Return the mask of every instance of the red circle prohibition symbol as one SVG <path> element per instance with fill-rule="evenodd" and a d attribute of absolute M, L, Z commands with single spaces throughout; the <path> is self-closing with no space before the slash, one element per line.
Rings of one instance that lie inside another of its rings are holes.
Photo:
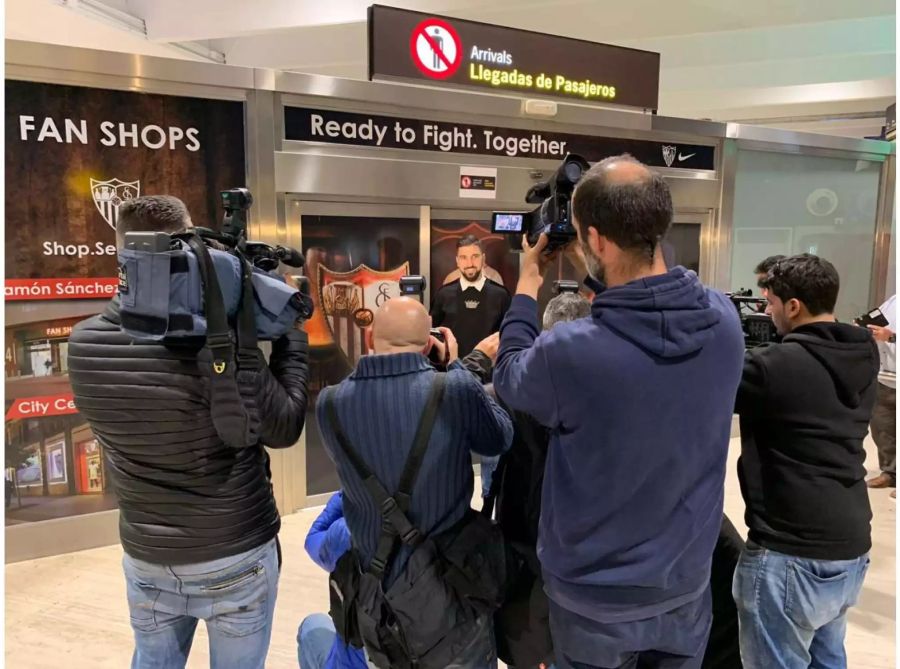
<path fill-rule="evenodd" d="M 463 188 L 470 188 L 472 184 L 472 182 L 469 176 L 463 176 L 461 180 L 461 184 Z"/>
<path fill-rule="evenodd" d="M 448 23 L 440 19 L 430 18 L 419 23 L 412 31 L 410 42 L 410 51 L 413 62 L 422 73 L 430 78 L 437 79 L 447 79 L 456 73 L 462 61 L 462 46 L 460 37 L 453 27 Z M 447 32 L 454 41 L 456 53 L 455 61 L 450 61 L 444 52 L 441 45 L 425 30 L 431 27 L 438 27 Z M 417 43 L 421 36 L 426 40 L 435 56 L 447 68 L 442 71 L 437 70 L 422 61 L 418 54 Z"/>

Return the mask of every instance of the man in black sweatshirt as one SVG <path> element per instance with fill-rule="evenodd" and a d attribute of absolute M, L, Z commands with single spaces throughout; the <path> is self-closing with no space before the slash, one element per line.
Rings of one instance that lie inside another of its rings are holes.
<path fill-rule="evenodd" d="M 806 254 L 780 260 L 770 271 L 766 281 L 768 309 L 784 342 L 760 347 L 748 352 L 736 403 L 741 422 L 742 452 L 738 467 L 750 538 L 736 569 L 733 590 L 739 614 L 742 659 L 746 669 L 846 668 L 844 645 L 847 610 L 856 603 L 869 562 L 871 512 L 865 483 L 864 442 L 875 401 L 880 355 L 869 331 L 836 321 L 833 313 L 839 290 L 839 277 L 831 262 Z"/>

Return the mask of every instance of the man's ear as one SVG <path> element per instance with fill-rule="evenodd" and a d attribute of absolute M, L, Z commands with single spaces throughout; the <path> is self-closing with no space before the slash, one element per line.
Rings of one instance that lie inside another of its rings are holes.
<path fill-rule="evenodd" d="M 606 238 L 599 234 L 596 228 L 592 226 L 587 226 L 587 238 L 588 246 L 595 255 L 599 257 L 605 252 L 607 243 Z"/>
<path fill-rule="evenodd" d="M 785 305 L 785 315 L 790 319 L 795 319 L 799 316 L 802 309 L 802 306 L 800 302 L 797 298 L 791 298 Z"/>

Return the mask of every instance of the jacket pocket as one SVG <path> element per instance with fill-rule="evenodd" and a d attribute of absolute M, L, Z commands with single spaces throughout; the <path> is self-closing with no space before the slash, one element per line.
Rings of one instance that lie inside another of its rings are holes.
<path fill-rule="evenodd" d="M 797 561 L 793 561 L 788 564 L 786 590 L 785 613 L 796 624 L 805 629 L 816 630 L 838 618 L 848 605 L 846 591 L 850 574 L 846 568 L 829 568 L 827 563 L 807 564 L 816 570 L 813 571 Z"/>

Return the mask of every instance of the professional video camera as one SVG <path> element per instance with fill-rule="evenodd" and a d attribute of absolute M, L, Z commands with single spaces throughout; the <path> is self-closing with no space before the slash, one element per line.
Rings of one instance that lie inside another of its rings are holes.
<path fill-rule="evenodd" d="M 246 213 L 254 201 L 248 189 L 236 188 L 220 192 L 225 212 L 221 233 L 201 226 L 178 233 L 134 232 L 125 235 L 125 249 L 120 251 L 119 290 L 123 330 L 136 340 L 147 341 L 207 336 L 207 319 L 218 318 L 218 304 L 225 312 L 225 322 L 218 330 L 233 328 L 245 306 L 252 305 L 251 315 L 255 324 L 255 339 L 274 339 L 284 334 L 300 320 L 308 319 L 312 315 L 313 305 L 307 289 L 288 286 L 285 280 L 273 273 L 281 262 L 294 267 L 303 267 L 304 257 L 294 249 L 246 240 Z"/>
<path fill-rule="evenodd" d="M 540 205 L 532 212 L 494 212 L 492 219 L 492 232 L 499 234 L 514 235 L 509 245 L 515 250 L 521 250 L 521 238 L 523 234 L 527 235 L 528 243 L 533 246 L 542 234 L 546 233 L 550 241 L 544 253 L 549 253 L 570 243 L 577 236 L 572 219 L 571 205 L 572 197 L 576 185 L 590 166 L 584 158 L 576 154 L 568 154 L 548 181 L 537 183 L 526 192 L 525 202 Z"/>
<path fill-rule="evenodd" d="M 253 204 L 253 196 L 247 188 L 234 188 L 219 192 L 225 213 L 221 233 L 208 228 L 198 227 L 193 228 L 202 238 L 215 240 L 231 249 L 237 249 L 259 269 L 268 272 L 277 270 L 279 263 L 298 268 L 303 267 L 305 260 L 301 253 L 291 248 L 278 245 L 274 247 L 263 242 L 246 240 L 246 230 L 247 226 L 246 213 Z"/>
<path fill-rule="evenodd" d="M 752 297 L 752 290 L 743 288 L 731 293 L 726 293 L 726 297 L 730 299 L 738 313 L 744 333 L 746 348 L 753 348 L 762 344 L 778 341 L 777 331 L 771 317 L 759 308 L 767 305 L 767 299 L 759 297 Z"/>
<path fill-rule="evenodd" d="M 205 228 L 191 228 L 171 235 L 158 232 L 137 232 L 125 234 L 125 248 L 120 250 L 119 286 L 121 329 L 138 342 L 154 342 L 186 339 L 203 342 L 197 353 L 197 367 L 208 380 L 209 401 L 213 425 L 222 441 L 234 449 L 259 445 L 261 419 L 255 407 L 258 374 L 263 364 L 257 341 L 278 338 L 312 315 L 313 304 L 308 294 L 288 285 L 284 279 L 271 273 L 281 260 L 300 267 L 304 258 L 294 250 L 246 240 L 246 213 L 253 201 L 247 189 L 239 188 L 221 192 L 225 215 L 221 233 Z"/>

